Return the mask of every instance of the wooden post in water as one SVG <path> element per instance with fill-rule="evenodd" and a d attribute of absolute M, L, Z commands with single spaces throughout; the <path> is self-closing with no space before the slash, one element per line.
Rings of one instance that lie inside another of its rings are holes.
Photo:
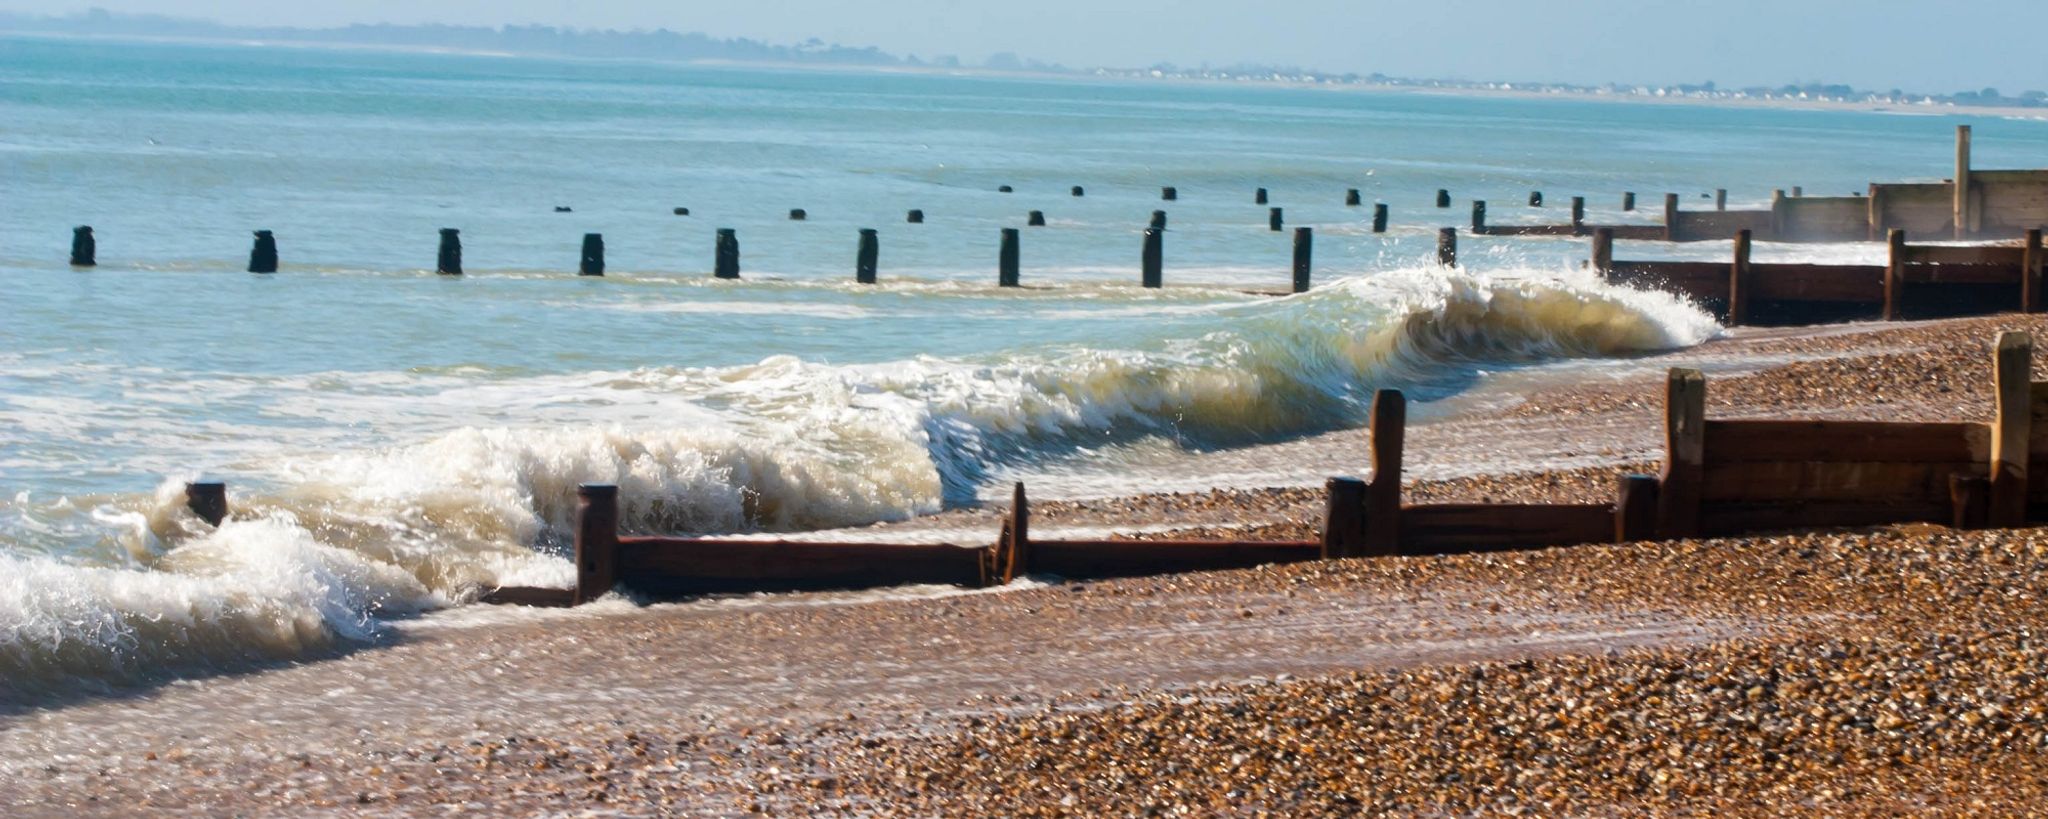
<path fill-rule="evenodd" d="M 741 275 L 740 270 L 740 248 L 735 229 L 721 228 L 716 233 L 714 276 L 721 279 L 739 279 Z"/>
<path fill-rule="evenodd" d="M 1389 206 L 1384 203 L 1377 203 L 1374 207 L 1374 214 L 1372 224 L 1372 232 L 1377 234 L 1387 232 L 1389 217 Z"/>
<path fill-rule="evenodd" d="M 1436 206 L 1439 208 L 1449 208 L 1451 205 L 1451 195 L 1447 189 L 1438 189 L 1436 196 Z"/>
<path fill-rule="evenodd" d="M 1446 227 L 1439 230 L 1437 248 L 1437 257 L 1440 265 L 1446 267 L 1455 267 L 1457 255 L 1457 232 L 1455 228 Z"/>
<path fill-rule="evenodd" d="M 1977 229 L 1971 207 L 1971 157 L 1972 125 L 1958 125 L 1956 129 L 1953 202 L 1954 238 L 1962 240 Z"/>
<path fill-rule="evenodd" d="M 1002 228 L 1001 233 L 1001 243 L 999 251 L 999 287 L 1020 287 L 1020 273 L 1019 230 L 1014 228 Z"/>
<path fill-rule="evenodd" d="M 789 210 L 788 218 L 793 221 L 803 221 L 807 219 L 807 211 L 800 208 Z"/>
<path fill-rule="evenodd" d="M 229 513 L 225 484 L 220 482 L 187 482 L 185 486 L 186 506 L 198 517 L 210 525 L 217 527 L 221 525 Z"/>
<path fill-rule="evenodd" d="M 1585 218 L 1585 196 L 1574 196 L 1571 200 L 1571 223 L 1575 235 L 1579 235 L 1584 228 Z"/>
<path fill-rule="evenodd" d="M 1360 190 L 1355 188 L 1347 189 L 1345 202 L 1346 206 L 1354 207 L 1362 205 L 1362 194 Z"/>
<path fill-rule="evenodd" d="M 462 248 L 458 229 L 450 228 L 442 228 L 439 232 L 439 242 L 436 271 L 440 274 L 459 275 L 463 273 Z"/>
<path fill-rule="evenodd" d="M 1161 189 L 1161 199 L 1164 201 L 1176 201 L 1178 197 L 1177 187 L 1167 186 Z"/>
<path fill-rule="evenodd" d="M 1070 192 L 1072 197 L 1080 198 L 1085 196 L 1085 190 L 1083 186 L 1076 185 L 1071 187 Z"/>
<path fill-rule="evenodd" d="M 1781 241 L 1788 241 L 1792 238 L 1788 234 L 1788 199 L 1782 189 L 1773 191 L 1770 207 L 1771 214 L 1772 238 Z"/>
<path fill-rule="evenodd" d="M 1616 543 L 1628 543 L 1655 539 L 1658 508 L 1659 482 L 1655 476 L 1631 474 L 1622 476 L 1619 481 L 1616 509 Z"/>
<path fill-rule="evenodd" d="M 874 229 L 861 229 L 859 233 L 859 243 L 856 264 L 856 282 L 863 284 L 875 284 L 878 279 L 878 231 Z"/>
<path fill-rule="evenodd" d="M 1883 319 L 1887 321 L 1899 320 L 1903 306 L 1903 292 L 1907 263 L 1906 235 L 1904 229 L 1894 229 L 1888 232 L 1888 261 L 1884 278 Z"/>
<path fill-rule="evenodd" d="M 79 226 L 74 228 L 74 232 L 70 255 L 70 264 L 75 267 L 91 267 L 96 266 L 96 242 L 94 235 L 93 228 L 89 226 Z"/>
<path fill-rule="evenodd" d="M 1487 232 L 1486 223 L 1486 202 L 1482 200 L 1476 200 L 1472 203 L 1471 212 L 1471 232 L 1476 235 L 1483 235 Z"/>
<path fill-rule="evenodd" d="M 574 551 L 577 573 L 577 584 L 573 600 L 573 605 L 581 605 L 597 600 L 610 592 L 617 581 L 618 537 L 618 487 L 614 485 L 584 484 L 577 489 L 578 498 L 575 516 Z"/>
<path fill-rule="evenodd" d="M 1542 207 L 1544 203 L 1544 198 L 1541 191 L 1531 191 L 1528 200 L 1529 207 Z"/>
<path fill-rule="evenodd" d="M 1274 232 L 1279 232 L 1283 230 L 1283 209 L 1280 207 L 1271 207 L 1269 210 L 1269 229 Z"/>
<path fill-rule="evenodd" d="M 1700 532 L 1701 492 L 1704 474 L 1705 378 L 1698 369 L 1672 368 L 1667 379 L 1667 403 L 1665 416 L 1667 453 L 1659 492 L 1658 537 L 1669 539 L 1697 537 Z"/>
<path fill-rule="evenodd" d="M 1866 202 L 1867 213 L 1866 218 L 1866 241 L 1876 241 L 1881 233 L 1886 227 L 1886 205 L 1884 193 L 1886 187 L 1873 182 L 1869 187 L 1868 198 Z"/>
<path fill-rule="evenodd" d="M 1791 190 L 1791 194 L 1792 198 L 1803 198 L 1803 186 L 1798 186 L 1794 185 Z"/>
<path fill-rule="evenodd" d="M 1327 507 L 1322 536 L 1322 558 L 1335 559 L 1359 556 L 1363 553 L 1367 486 L 1364 481 L 1351 477 L 1333 477 L 1326 481 Z"/>
<path fill-rule="evenodd" d="M 1268 204 L 1269 200 L 1268 190 L 1264 187 L 1256 188 L 1255 197 L 1255 204 L 1263 205 Z"/>
<path fill-rule="evenodd" d="M 1743 228 L 1735 236 L 1733 262 L 1731 267 L 1728 306 L 1728 322 L 1730 326 L 1741 326 L 1748 323 L 1748 305 L 1750 289 L 1752 230 Z"/>
<path fill-rule="evenodd" d="M 1592 266 L 1595 271 L 1605 277 L 1613 271 L 1613 253 L 1614 231 L 1612 227 L 1599 227 L 1594 230 L 1592 248 Z"/>
<path fill-rule="evenodd" d="M 583 237 L 579 269 L 579 275 L 588 276 L 603 276 L 605 271 L 605 250 L 602 235 L 598 233 L 588 233 Z"/>
<path fill-rule="evenodd" d="M 672 214 L 676 216 L 690 216 L 690 209 L 686 207 L 676 207 L 672 209 Z"/>
<path fill-rule="evenodd" d="M 2023 243 L 2021 268 L 2022 284 L 2022 310 L 2027 313 L 2041 312 L 2044 258 L 2043 247 L 2043 231 L 2038 227 L 2026 231 Z"/>
<path fill-rule="evenodd" d="M 1146 288 L 1160 288 L 1163 284 L 1163 228 L 1155 227 L 1145 229 L 1144 234 L 1141 261 L 1141 285 Z"/>
<path fill-rule="evenodd" d="M 247 272 L 256 273 L 276 273 L 279 265 L 278 252 L 273 232 L 269 230 L 259 230 L 254 232 L 254 239 Z"/>
<path fill-rule="evenodd" d="M 1293 249 L 1293 293 L 1306 293 L 1311 286 L 1313 232 L 1311 227 L 1297 227 L 1294 232 Z"/>
<path fill-rule="evenodd" d="M 1633 212 L 1636 208 L 1636 194 L 1633 192 L 1625 192 L 1623 196 L 1622 205 L 1623 212 Z"/>
<path fill-rule="evenodd" d="M 1001 185 L 998 189 L 999 193 L 1009 194 L 1014 192 L 1012 185 Z"/>
<path fill-rule="evenodd" d="M 1679 237 L 1678 229 L 1679 213 L 1679 196 L 1675 193 L 1666 193 L 1664 203 L 1665 241 L 1670 242 L 1678 241 Z"/>
<path fill-rule="evenodd" d="M 1163 210 L 1154 210 L 1152 215 L 1149 227 L 1153 229 L 1162 230 L 1166 230 L 1168 217 L 1167 212 Z"/>
<path fill-rule="evenodd" d="M 1714 198 L 1716 211 L 1727 211 L 1727 189 L 1722 189 L 1716 189 Z"/>
<path fill-rule="evenodd" d="M 2024 524 L 2026 515 L 2032 403 L 2031 382 L 2032 345 L 2030 335 L 2023 331 L 2007 331 L 2000 334 L 1996 347 L 1995 380 L 1996 415 L 1993 427 L 1988 525 L 1995 528 L 2015 528 Z"/>
<path fill-rule="evenodd" d="M 1043 212 L 1038 210 L 1033 210 L 1028 213 L 1027 220 L 1027 226 L 1046 226 L 1046 218 Z"/>
<path fill-rule="evenodd" d="M 925 213 L 920 209 L 913 209 L 908 211 L 907 216 L 907 223 L 914 224 L 922 224 L 925 220 Z"/>
<path fill-rule="evenodd" d="M 1375 395 L 1372 405 L 1368 432 L 1370 444 L 1371 475 L 1367 482 L 1362 556 L 1389 556 L 1399 554 L 1402 467 L 1405 430 L 1405 397 L 1400 390 L 1380 390 Z"/>

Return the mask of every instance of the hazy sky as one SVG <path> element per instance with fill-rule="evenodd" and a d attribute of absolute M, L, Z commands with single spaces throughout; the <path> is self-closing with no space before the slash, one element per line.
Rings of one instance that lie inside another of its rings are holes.
<path fill-rule="evenodd" d="M 925 56 L 952 53 L 972 61 L 1003 50 L 1078 67 L 1255 62 L 1412 76 L 1582 82 L 1716 82 L 1739 85 L 1825 80 L 1880 90 L 1952 91 L 1993 86 L 2007 93 L 2048 88 L 2048 52 L 2039 39 L 2048 28 L 2048 0 L 1454 0 L 875 0 L 866 3 L 843 0 L 363 0 L 318 4 L 273 0 L 96 0 L 0 0 L 0 10 L 65 14 L 93 4 L 116 11 L 164 13 L 237 23 L 324 26 L 356 22 L 537 23 L 612 28 L 657 27 L 791 43 L 811 37 Z"/>

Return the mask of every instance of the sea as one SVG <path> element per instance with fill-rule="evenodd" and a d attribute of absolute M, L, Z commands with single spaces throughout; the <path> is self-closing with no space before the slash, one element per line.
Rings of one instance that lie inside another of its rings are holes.
<path fill-rule="evenodd" d="M 618 483 L 629 533 L 778 533 L 834 530 L 931 515 L 1037 480 L 1040 497 L 1099 496 L 1214 485 L 1214 459 L 1360 426 L 1374 389 L 1406 389 L 1422 418 L 1500 372 L 1613 361 L 1699 344 L 1723 331 L 1707 314 L 1668 295 L 1605 286 L 1583 269 L 1584 240 L 1462 237 L 1458 268 L 1435 263 L 1438 228 L 1462 225 L 1481 198 L 1494 224 L 1563 222 L 1576 195 L 1593 223 L 1657 223 L 1667 190 L 1695 209 L 1725 187 L 1732 207 L 1761 206 L 1776 188 L 1845 196 L 1875 180 L 1941 178 L 1952 165 L 1952 126 L 1974 121 L 1978 167 L 2034 167 L 2048 157 L 2048 124 L 1913 110 L 1891 114 L 1218 83 L 695 65 L 455 54 L 0 36 L 0 694 L 120 685 L 375 642 L 391 622 L 470 606 L 480 588 L 571 583 L 567 530 L 577 484 Z M 227 482 L 235 516 L 216 530 L 184 510 L 183 485 L 200 478 Z M 1142 235 L 1155 210 L 1166 211 L 1163 289 L 1138 286 Z M 1267 484 L 1317 484 L 1333 465 L 1290 456 L 1261 466 Z M 1295 226 L 1313 229 L 1313 289 L 1289 295 Z M 734 229 L 743 255 L 737 282 L 711 276 L 717 229 Z M 1020 229 L 1021 288 L 996 287 L 1000 233 Z M 1727 245 L 1624 245 L 1623 256 L 1725 258 Z M 273 231 L 282 265 L 274 275 L 245 273 L 254 230 Z M 879 283 L 853 281 L 860 230 L 878 231 Z M 460 230 L 464 274 L 435 273 L 442 228 Z M 605 275 L 577 275 L 585 234 L 603 235 Z M 93 228 L 98 266 L 67 264 L 77 226 Z M 1818 258 L 1856 248 L 1759 246 L 1758 258 Z M 1371 231 L 1373 204 L 1389 206 L 1390 230 Z M 1289 229 L 1270 231 L 1263 187 Z"/>

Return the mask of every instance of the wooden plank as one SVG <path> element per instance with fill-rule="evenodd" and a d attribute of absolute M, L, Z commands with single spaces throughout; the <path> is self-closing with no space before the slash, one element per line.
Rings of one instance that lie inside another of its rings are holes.
<path fill-rule="evenodd" d="M 1909 284 L 1989 284 L 2016 285 L 2021 283 L 2020 269 L 2017 264 L 2008 266 L 1994 265 L 1959 265 L 1955 264 L 1933 265 L 1912 264 L 1904 269 L 1905 282 Z"/>
<path fill-rule="evenodd" d="M 1705 262 L 1620 261 L 1614 261 L 1607 279 L 1610 283 L 1651 288 L 1690 297 L 1697 300 L 1727 298 L 1728 267 L 1725 263 Z"/>
<path fill-rule="evenodd" d="M 1909 264 L 1960 265 L 1991 265 L 2011 267 L 2019 266 L 2023 248 L 2015 246 L 1999 246 L 1908 245 L 1906 255 Z"/>
<path fill-rule="evenodd" d="M 2025 520 L 2031 426 L 2031 337 L 2024 331 L 2006 331 L 1999 336 L 1995 353 L 1995 387 L 1996 419 L 1993 424 L 1990 459 L 1988 525 L 2000 528 L 2021 526 Z"/>
<path fill-rule="evenodd" d="M 1133 577 L 1175 573 L 1248 568 L 1272 564 L 1302 562 L 1319 559 L 1323 548 L 1319 542 L 1213 542 L 1081 540 L 1048 540 L 1035 542 L 1035 572 L 1067 578 L 1096 578 Z"/>
<path fill-rule="evenodd" d="M 1682 538 L 1695 536 L 1699 530 L 1705 427 L 1704 411 L 1706 386 L 1703 373 L 1695 369 L 1674 368 L 1668 373 L 1665 418 L 1666 460 L 1661 480 L 1657 531 L 1661 538 Z"/>
<path fill-rule="evenodd" d="M 1457 554 L 1525 547 L 1539 547 L 1612 542 L 1615 532 L 1615 510 L 1611 504 L 1540 505 L 1437 504 L 1412 506 L 1402 509 L 1401 553 L 1405 555 Z"/>
<path fill-rule="evenodd" d="M 1724 463 L 1704 468 L 1700 492 L 1704 502 L 1784 500 L 1856 501 L 1904 500 L 1909 502 L 1947 499 L 1951 474 L 1983 474 L 1982 462 L 1935 463 L 1786 461 L 1770 462 Z"/>
<path fill-rule="evenodd" d="M 1817 461 L 1850 462 L 1937 463 L 1985 462 L 1991 454 L 1990 430 L 1985 424 L 1974 422 L 1882 422 L 1814 420 L 1706 420 L 1704 462 L 1708 466 L 1725 464 Z"/>
<path fill-rule="evenodd" d="M 1362 556 L 1387 556 L 1398 554 L 1401 528 L 1401 481 L 1405 428 L 1405 396 L 1398 390 L 1380 390 L 1375 395 L 1369 429 L 1372 469 L 1366 492 Z"/>
<path fill-rule="evenodd" d="M 637 589 L 670 594 L 867 588 L 920 584 L 956 585 L 973 588 L 987 585 L 990 547 L 964 547 L 948 544 L 897 544 L 655 538 L 621 538 L 619 552 L 620 581 Z"/>
<path fill-rule="evenodd" d="M 1565 224 L 1563 225 L 1487 225 L 1484 231 L 1485 235 L 1500 236 L 1577 236 L 1583 233 L 1583 226 Z"/>
<path fill-rule="evenodd" d="M 577 590 L 533 587 L 501 587 L 482 593 L 477 602 L 489 605 L 508 605 L 547 608 L 558 608 L 576 605 Z"/>
<path fill-rule="evenodd" d="M 1885 267 L 1873 265 L 1834 265 L 1775 263 L 1751 263 L 1752 299 L 1756 301 L 1783 301 L 1881 303 L 1883 299 Z"/>
<path fill-rule="evenodd" d="M 1619 225 L 1611 227 L 1617 240 L 1654 240 L 1661 239 L 1665 232 L 1663 226 L 1657 225 Z"/>
<path fill-rule="evenodd" d="M 1853 501 L 1839 502 L 1817 501 L 1789 501 L 1719 502 L 1708 504 L 1702 509 L 1702 534 L 1710 536 L 1722 536 L 1801 529 L 1869 526 L 1909 522 L 1949 523 L 1954 515 L 1951 500 L 1945 497 L 1914 502 L 1898 501 Z"/>

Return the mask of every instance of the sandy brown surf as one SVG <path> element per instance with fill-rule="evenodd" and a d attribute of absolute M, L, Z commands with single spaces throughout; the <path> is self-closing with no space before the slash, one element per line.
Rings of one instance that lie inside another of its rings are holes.
<path fill-rule="evenodd" d="M 2048 792 L 2048 651 L 2039 644 L 2048 571 L 2048 530 L 1962 533 L 1928 525 L 1443 558 L 1367 559 L 1136 580 L 1036 584 L 972 595 L 928 590 L 639 606 L 621 600 L 574 612 L 459 611 L 402 627 L 392 644 L 279 669 L 194 679 L 116 696 L 89 697 L 0 716 L 0 811 L 12 815 L 443 813 L 1056 815 L 1659 812 L 1886 814 L 1916 810 L 1961 814 L 2033 812 Z M 1990 341 L 2000 329 L 2048 330 L 2046 320 L 2012 316 L 1918 324 L 1745 333 L 1629 367 L 1630 376 L 1560 385 L 1410 430 L 1409 461 L 1463 462 L 1409 491 L 1426 500 L 1589 501 L 1611 498 L 1616 477 L 1656 461 L 1663 365 L 1709 365 L 1709 416 L 1982 419 L 1990 416 Z M 1037 504 L 1036 523 L 1168 535 L 1313 536 L 1323 505 L 1315 489 L 1257 488 Z M 912 525 L 993 525 L 997 508 Z M 1562 467 L 1502 474 L 1483 465 L 1535 460 Z"/>

